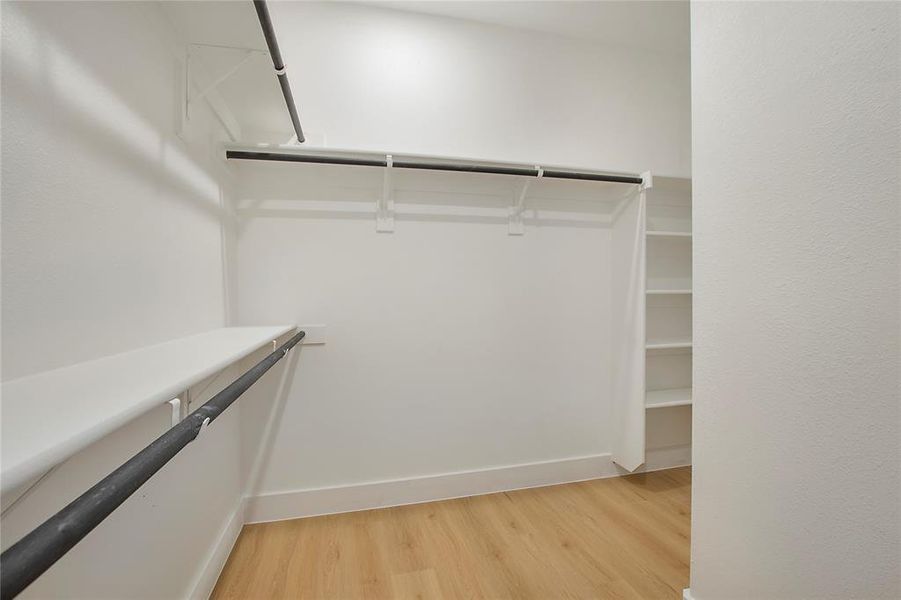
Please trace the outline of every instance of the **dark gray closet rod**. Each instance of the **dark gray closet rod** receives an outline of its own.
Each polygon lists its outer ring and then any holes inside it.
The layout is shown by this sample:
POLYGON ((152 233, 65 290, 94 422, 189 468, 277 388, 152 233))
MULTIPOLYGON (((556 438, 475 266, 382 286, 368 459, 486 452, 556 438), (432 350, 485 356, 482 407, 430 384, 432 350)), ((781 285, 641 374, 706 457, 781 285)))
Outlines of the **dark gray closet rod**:
MULTIPOLYGON (((384 167, 389 166, 386 159, 347 158, 322 155, 306 155, 258 151, 226 150, 226 159, 257 160, 325 164, 384 167)), ((397 168, 466 172, 539 177, 539 169, 532 167, 510 167, 489 165, 422 162, 410 160, 392 160, 392 167, 397 168)), ((545 178, 584 180, 634 184, 642 184, 643 180, 640 176, 622 175, 544 169, 541 176, 545 178)))
POLYGON ((184 419, 72 502, 5 551, 0 556, 0 599, 7 600, 15 597, 79 542, 179 452, 199 435, 201 429, 219 416, 292 348, 304 338, 305 332, 301 331, 184 419))
POLYGON ((288 79, 266 2, 262 0, 252 0, 254 4, 273 64, 296 135, 298 143, 303 143, 305 139, 288 79))

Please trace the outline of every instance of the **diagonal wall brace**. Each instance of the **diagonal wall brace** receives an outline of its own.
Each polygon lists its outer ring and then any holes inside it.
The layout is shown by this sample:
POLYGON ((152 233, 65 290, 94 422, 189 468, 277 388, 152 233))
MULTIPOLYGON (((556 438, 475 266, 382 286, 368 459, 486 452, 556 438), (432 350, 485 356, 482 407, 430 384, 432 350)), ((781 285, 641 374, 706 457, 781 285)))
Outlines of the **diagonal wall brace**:
POLYGON ((201 101, 206 101, 233 141, 241 139, 240 126, 228 106, 216 89, 234 74, 253 57, 258 55, 265 56, 266 52, 260 49, 193 43, 187 45, 178 87, 180 110, 177 125, 177 135, 182 135, 197 103, 201 101), (209 77, 197 52, 201 48, 206 48, 225 51, 240 52, 240 56, 225 72, 214 79, 209 77))

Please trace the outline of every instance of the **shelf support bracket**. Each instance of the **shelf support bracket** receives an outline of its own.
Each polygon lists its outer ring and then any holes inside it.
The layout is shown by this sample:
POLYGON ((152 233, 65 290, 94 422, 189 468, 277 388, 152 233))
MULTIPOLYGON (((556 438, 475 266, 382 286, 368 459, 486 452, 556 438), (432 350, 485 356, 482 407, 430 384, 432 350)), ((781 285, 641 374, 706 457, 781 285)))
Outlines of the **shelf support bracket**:
POLYGON ((392 182, 393 164, 393 156, 389 154, 386 157, 386 167, 384 172, 383 187, 381 197, 377 200, 376 211, 376 231, 389 233, 395 231, 394 218, 394 203, 392 182))
MULTIPOLYGON (((524 235, 524 228, 523 215, 525 211, 525 201, 532 178, 526 178, 521 186, 519 195, 516 204, 510 207, 508 221, 508 235, 515 235, 519 236, 524 235)), ((537 178, 542 178, 544 173, 542 167, 536 165, 537 174, 537 178)))
POLYGON ((236 141, 241 138, 240 128, 231 111, 217 91, 218 86, 227 80, 255 55, 265 55, 266 51, 250 48, 191 43, 187 45, 184 63, 184 81, 180 83, 180 104, 182 109, 179 122, 180 134, 184 131, 187 122, 190 118, 193 109, 199 101, 206 100, 232 140, 236 141), (200 68, 200 58, 195 51, 200 48, 241 52, 241 56, 222 74, 211 81, 207 78, 204 69, 200 68), (198 91, 192 94, 195 85, 198 91))
POLYGON ((181 399, 176 397, 172 399, 167 402, 171 408, 171 426, 175 426, 181 421, 182 413, 182 404, 181 399))
POLYGON ((641 176, 642 182, 640 185, 640 191, 645 191, 645 190, 653 188, 653 177, 650 171, 646 171, 641 173, 640 178, 641 176))

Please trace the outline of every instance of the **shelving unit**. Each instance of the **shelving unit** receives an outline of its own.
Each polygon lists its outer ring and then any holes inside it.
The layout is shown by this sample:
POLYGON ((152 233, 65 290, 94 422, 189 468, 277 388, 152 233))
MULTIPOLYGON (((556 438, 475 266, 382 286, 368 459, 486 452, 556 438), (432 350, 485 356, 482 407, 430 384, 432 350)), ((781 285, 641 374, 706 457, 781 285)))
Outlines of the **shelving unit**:
POLYGON ((681 197, 663 194, 661 198, 651 197, 646 212, 646 236, 650 249, 646 255, 648 279, 646 311, 645 409, 660 409, 692 405, 691 376, 691 351, 692 294, 691 281, 692 243, 690 195, 681 197))
POLYGON ((3 408, 2 431, 2 470, 0 477, 3 492, 16 488, 142 414, 178 396, 192 386, 295 329, 293 325, 262 327, 237 327, 223 328, 10 381, 2 385, 3 408))

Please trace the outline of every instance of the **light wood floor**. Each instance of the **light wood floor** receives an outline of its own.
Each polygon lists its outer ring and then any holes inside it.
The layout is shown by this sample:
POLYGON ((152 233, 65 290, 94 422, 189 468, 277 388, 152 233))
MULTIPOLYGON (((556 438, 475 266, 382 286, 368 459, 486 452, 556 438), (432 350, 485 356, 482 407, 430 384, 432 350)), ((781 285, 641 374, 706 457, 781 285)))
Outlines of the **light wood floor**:
POLYGON ((245 526, 211 597, 215 598, 315 598, 319 599, 394 598, 440 599, 479 598, 551 599, 560 598, 617 598, 678 599, 689 580, 690 467, 658 472, 401 507, 245 526))

